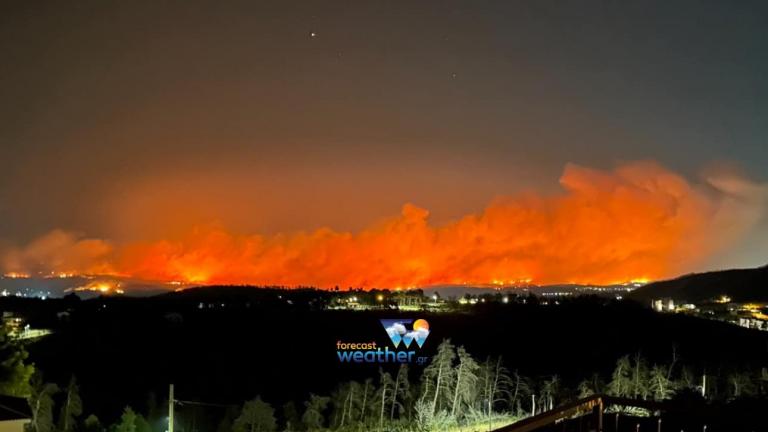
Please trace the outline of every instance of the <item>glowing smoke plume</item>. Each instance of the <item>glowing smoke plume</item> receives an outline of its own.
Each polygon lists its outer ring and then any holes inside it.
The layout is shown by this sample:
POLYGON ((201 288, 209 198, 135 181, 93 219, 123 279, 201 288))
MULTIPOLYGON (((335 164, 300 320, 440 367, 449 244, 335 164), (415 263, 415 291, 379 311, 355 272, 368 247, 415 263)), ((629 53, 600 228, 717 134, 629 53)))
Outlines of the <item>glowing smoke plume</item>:
POLYGON ((734 175, 709 178, 696 185, 656 164, 645 162, 623 165, 612 171, 599 171, 568 164, 561 177, 562 193, 552 196, 524 195, 497 199, 483 211, 441 226, 430 225, 427 211, 410 204, 404 205, 400 215, 358 233, 338 232, 330 229, 270 236, 236 236, 221 228, 197 229, 184 238, 114 246, 102 240, 79 239, 57 230, 25 247, 6 251, 3 262, 6 271, 99 272, 127 275, 151 280, 219 283, 332 286, 399 287, 462 283, 509 283, 522 280, 537 283, 608 283, 668 277, 688 270, 706 258, 734 243, 761 218, 766 188, 734 175))

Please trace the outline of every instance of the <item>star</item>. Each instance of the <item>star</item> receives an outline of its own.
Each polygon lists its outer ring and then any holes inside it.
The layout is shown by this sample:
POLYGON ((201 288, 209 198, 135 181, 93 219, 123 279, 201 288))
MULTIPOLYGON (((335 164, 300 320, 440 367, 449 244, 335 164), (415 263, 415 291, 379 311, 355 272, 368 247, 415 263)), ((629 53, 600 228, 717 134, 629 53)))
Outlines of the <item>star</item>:
POLYGON ((311 31, 309 34, 310 38, 315 38, 317 35, 318 34, 314 31, 311 31))

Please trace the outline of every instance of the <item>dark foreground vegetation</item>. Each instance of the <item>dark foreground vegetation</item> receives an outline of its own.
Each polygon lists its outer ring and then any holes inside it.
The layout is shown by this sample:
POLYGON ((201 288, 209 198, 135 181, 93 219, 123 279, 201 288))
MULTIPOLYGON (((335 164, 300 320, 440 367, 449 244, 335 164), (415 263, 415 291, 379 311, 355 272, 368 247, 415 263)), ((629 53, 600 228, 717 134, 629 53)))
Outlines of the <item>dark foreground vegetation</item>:
MULTIPOLYGON (((176 431, 250 432, 272 430, 487 430, 596 392, 631 398, 707 404, 724 418, 741 406, 766 403, 768 339, 764 333, 684 316, 656 314, 637 304, 582 297, 550 305, 521 302, 478 304, 449 313, 323 310, 310 292, 261 291, 254 297, 237 290, 220 294, 209 292, 143 299, 111 297, 80 301, 72 297, 62 300, 5 299, 2 307, 29 317, 32 326, 52 328, 54 333, 26 346, 36 372, 27 391, 19 388, 37 409, 33 432, 105 431, 120 432, 164 432, 167 428, 168 384, 176 384, 176 431), (335 353, 336 341, 387 340, 378 319, 404 316, 428 319, 432 331, 422 351, 431 360, 425 365, 340 364, 335 353)), ((649 413, 627 412, 625 417, 642 419, 649 413)))

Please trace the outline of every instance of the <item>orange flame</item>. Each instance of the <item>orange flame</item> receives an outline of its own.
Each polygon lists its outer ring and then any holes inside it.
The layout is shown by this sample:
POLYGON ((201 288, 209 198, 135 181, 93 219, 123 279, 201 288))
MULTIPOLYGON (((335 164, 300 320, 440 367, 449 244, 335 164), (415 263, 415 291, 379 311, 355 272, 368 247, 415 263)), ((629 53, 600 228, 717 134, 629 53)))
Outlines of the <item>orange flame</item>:
MULTIPOLYGON (((738 195, 729 181, 729 190, 718 189, 713 182, 697 186, 652 162, 623 165, 608 173, 568 164, 560 180, 565 193, 544 197, 532 194, 497 199, 483 211, 441 226, 430 225, 428 211, 406 203, 400 215, 356 234, 328 229, 270 236, 236 236, 221 228, 200 228, 181 239, 113 246, 98 240, 78 240, 73 247, 79 258, 71 263, 80 267, 53 269, 59 272, 100 270, 152 280, 213 283, 372 287, 424 286, 438 284, 581 283, 608 283, 651 280, 676 275, 732 243, 755 222, 763 201, 738 195), (86 253, 87 245, 98 250, 92 254, 86 253)), ((23 271, 24 249, 11 252, 15 265, 7 271, 23 271)), ((59 256, 48 251, 46 256, 59 256)))

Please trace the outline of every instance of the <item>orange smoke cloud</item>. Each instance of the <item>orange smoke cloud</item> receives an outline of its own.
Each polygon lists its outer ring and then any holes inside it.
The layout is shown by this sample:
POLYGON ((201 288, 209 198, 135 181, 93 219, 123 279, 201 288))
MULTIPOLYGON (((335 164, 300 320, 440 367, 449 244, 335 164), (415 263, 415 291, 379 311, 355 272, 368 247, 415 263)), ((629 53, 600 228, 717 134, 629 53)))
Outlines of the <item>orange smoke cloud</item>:
POLYGON ((611 283, 642 279, 655 279, 676 275, 731 244, 751 228, 762 215, 764 188, 737 176, 707 179, 703 184, 692 184, 682 177, 652 162, 626 164, 611 171, 599 171, 572 165, 566 167, 560 181, 564 192, 553 196, 525 195, 495 199, 484 211, 441 226, 430 225, 428 211, 406 203, 400 215, 357 233, 339 232, 326 228, 307 233, 244 236, 231 234, 222 228, 198 228, 182 239, 112 246, 100 240, 38 241, 27 247, 6 252, 6 271, 26 271, 25 262, 54 260, 50 268, 91 273, 101 270, 151 280, 215 283, 373 287, 398 287, 455 284, 509 283, 524 280, 536 283, 611 283))
POLYGON ((1 262, 5 273, 56 275, 78 273, 83 274, 115 273, 110 263, 110 255, 113 251, 112 247, 107 241, 96 239, 80 239, 75 234, 56 229, 36 239, 24 247, 10 249, 3 254, 1 262))

